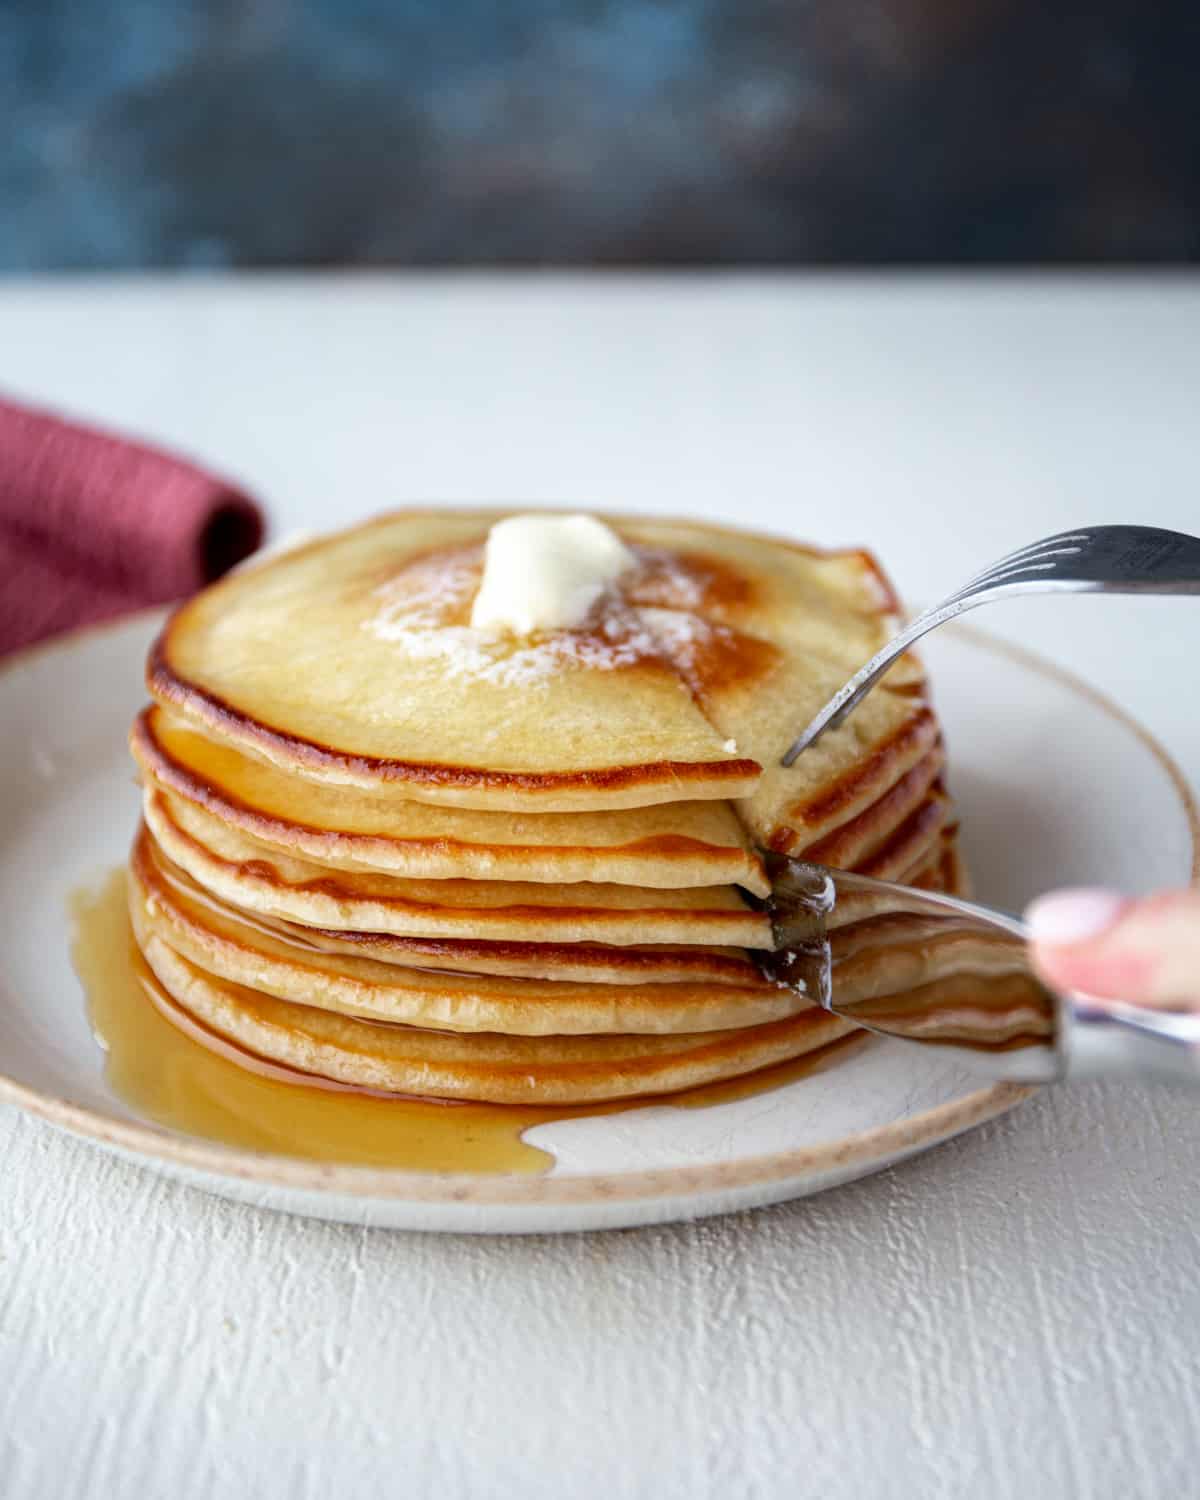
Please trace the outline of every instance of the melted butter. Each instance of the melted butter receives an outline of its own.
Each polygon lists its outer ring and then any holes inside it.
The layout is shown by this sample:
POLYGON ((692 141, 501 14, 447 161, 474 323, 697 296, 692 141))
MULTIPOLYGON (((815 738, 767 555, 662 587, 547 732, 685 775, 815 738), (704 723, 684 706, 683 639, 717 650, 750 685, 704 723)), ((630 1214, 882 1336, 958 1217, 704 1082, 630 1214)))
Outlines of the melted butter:
POLYGON ((386 1097, 345 1090, 336 1091, 262 1076, 209 1049, 166 1020, 146 993, 155 982, 134 943, 127 910, 125 872, 119 868, 99 887, 78 891, 71 899, 73 961, 87 996, 91 1025, 107 1055, 106 1074, 113 1091, 138 1115, 179 1132, 235 1147, 326 1162, 442 1172, 541 1173, 553 1165, 552 1155, 523 1141, 523 1133, 534 1125, 565 1119, 596 1116, 662 1103, 685 1108, 705 1107, 748 1097, 811 1075, 838 1061, 851 1037, 798 1060, 734 1080, 663 1098, 577 1106, 537 1107, 386 1097))

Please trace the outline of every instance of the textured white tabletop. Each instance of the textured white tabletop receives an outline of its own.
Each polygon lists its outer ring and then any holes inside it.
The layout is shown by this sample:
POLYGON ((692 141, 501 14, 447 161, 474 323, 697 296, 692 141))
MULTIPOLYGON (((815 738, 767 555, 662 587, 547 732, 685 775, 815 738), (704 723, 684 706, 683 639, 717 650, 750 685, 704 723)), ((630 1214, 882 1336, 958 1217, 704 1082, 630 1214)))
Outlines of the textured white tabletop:
MULTIPOLYGON (((1200 1102, 1173 1092, 1091 1085, 1045 1094, 1008 1117, 884 1175, 798 1204, 687 1226, 559 1239, 498 1240, 391 1234, 285 1219, 172 1186, 0 1107, 0 1491, 6 1500, 328 1496, 739 1497, 1133 1497, 1191 1493, 1200 1441, 1197 1327, 1200 1322, 1200 1102)), ((248 278, 227 281, 15 283, 0 286, 0 387, 174 443, 242 479, 269 502, 276 530, 330 525, 402 501, 557 501, 692 513, 877 548, 910 600, 928 599, 1011 546, 1076 523, 1131 519, 1200 530, 1200 280, 1031 277, 1000 279, 762 277, 754 278, 248 278)), ((1195 675, 1200 613, 1184 601, 1037 601, 989 610, 985 627, 1036 646, 1090 678, 1140 717, 1200 781, 1195 675)))

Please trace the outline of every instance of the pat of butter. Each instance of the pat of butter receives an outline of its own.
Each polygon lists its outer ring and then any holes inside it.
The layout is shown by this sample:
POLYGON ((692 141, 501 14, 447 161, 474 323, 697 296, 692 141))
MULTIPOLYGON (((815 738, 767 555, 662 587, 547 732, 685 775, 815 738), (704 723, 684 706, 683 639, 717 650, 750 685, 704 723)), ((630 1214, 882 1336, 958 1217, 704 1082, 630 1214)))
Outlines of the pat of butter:
POLYGON ((472 609, 472 628, 526 635, 539 631, 574 627, 582 624, 605 590, 636 562, 634 556, 610 528, 593 517, 526 514, 507 518, 492 526, 486 543, 483 579, 472 609))

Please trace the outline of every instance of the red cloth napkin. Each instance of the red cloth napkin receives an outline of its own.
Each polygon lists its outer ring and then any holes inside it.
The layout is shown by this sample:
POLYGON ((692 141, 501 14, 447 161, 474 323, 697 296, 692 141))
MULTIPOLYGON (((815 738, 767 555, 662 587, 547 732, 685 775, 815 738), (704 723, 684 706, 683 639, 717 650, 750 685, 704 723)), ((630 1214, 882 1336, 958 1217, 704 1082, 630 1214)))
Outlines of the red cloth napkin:
POLYGON ((0 654, 63 630, 188 594, 221 574, 256 549, 263 536, 260 508, 237 488, 175 455, 0 399, 0 654))

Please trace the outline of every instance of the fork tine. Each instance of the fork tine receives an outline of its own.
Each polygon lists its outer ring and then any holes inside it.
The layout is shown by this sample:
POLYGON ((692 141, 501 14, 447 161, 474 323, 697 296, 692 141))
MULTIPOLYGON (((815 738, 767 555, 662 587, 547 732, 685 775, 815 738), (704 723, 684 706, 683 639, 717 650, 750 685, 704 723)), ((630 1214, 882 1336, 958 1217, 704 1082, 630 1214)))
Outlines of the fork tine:
POLYGON ((1028 561, 1033 561, 1052 556, 1081 554, 1085 549, 1083 545, 1069 542, 1065 539, 1048 539, 1038 547, 1025 549, 995 563, 988 571, 995 571, 1003 567, 1028 561))
POLYGON ((1091 540, 1089 533, 1076 533, 1064 532, 1047 537, 1021 548, 1015 549, 976 574, 967 581, 958 592, 960 593, 995 572, 1058 544, 1075 543, 1085 543, 1091 540))
POLYGON ((1011 583, 1040 573, 1053 572, 1057 565, 1054 561, 1021 563, 1009 569, 999 570, 984 576, 973 589, 961 591, 956 597, 962 598, 979 589, 994 587, 1001 583, 1011 583))
POLYGON ((1039 571, 1057 566, 1053 559, 1080 555, 1084 549, 1078 546, 1067 546, 1030 554, 1027 557, 1003 561, 975 578, 968 587, 973 587, 992 582, 1004 577, 1016 575, 1026 569, 1039 571))
POLYGON ((1084 532, 1062 532, 1048 536, 1008 554, 1008 558, 1015 558, 1036 552, 1048 547, 1071 543, 1086 543, 1092 540, 1091 534, 1084 532))
POLYGON ((973 585, 996 567, 1009 564, 1018 558, 1026 549, 1020 549, 1005 556, 969 578, 961 587, 959 592, 973 585))

